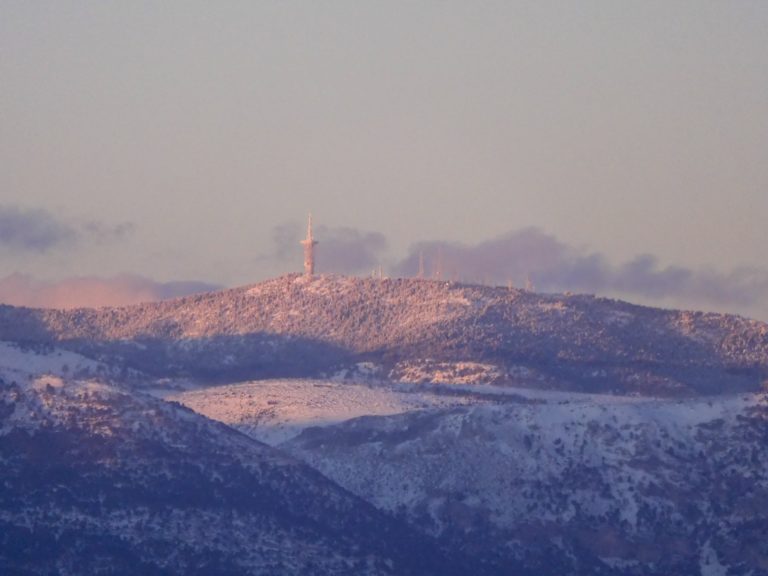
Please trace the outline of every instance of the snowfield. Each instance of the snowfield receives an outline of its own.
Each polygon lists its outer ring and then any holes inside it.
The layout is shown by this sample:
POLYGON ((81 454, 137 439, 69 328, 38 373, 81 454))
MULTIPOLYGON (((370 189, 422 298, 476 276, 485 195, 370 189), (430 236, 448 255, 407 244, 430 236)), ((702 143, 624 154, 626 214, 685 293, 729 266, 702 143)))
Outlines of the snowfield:
POLYGON ((768 549, 758 527, 768 525, 768 476, 768 400, 763 392, 681 399, 655 398, 510 388, 488 384, 404 385, 303 380, 280 380, 248 383, 172 394, 168 397, 292 454, 383 511, 400 516, 430 535, 445 539, 457 547, 469 546, 500 567, 520 562, 529 568, 560 564, 566 573, 639 575, 652 574, 748 574, 738 554, 768 559, 768 549))
POLYGON ((27 347, 14 343, 0 341, 0 378, 10 381, 27 379, 31 376, 46 374, 59 376, 88 375, 95 375, 105 371, 104 365, 75 353, 50 346, 41 346, 27 347))
POLYGON ((526 566, 544 565, 557 556, 566 564, 569 558, 599 564, 585 572, 591 574, 614 568, 621 574, 715 574, 722 568, 729 574, 766 574, 744 566, 744 555, 759 559, 757 567, 768 558, 768 547, 760 535, 768 524, 768 400, 765 394, 746 394, 684 400, 635 398, 526 391, 522 395, 527 401, 507 401, 511 396, 496 393, 497 402, 379 417, 360 418, 322 429, 309 429, 281 446, 354 493, 392 513, 401 515, 428 533, 451 540, 457 546, 477 547, 483 556, 500 555, 509 562, 522 560, 526 566))
POLYGON ((356 417, 373 415, 378 416, 472 404, 483 401, 471 395, 446 395, 405 386, 382 385, 316 380, 276 380, 212 387, 179 393, 164 393, 165 399, 176 401, 197 412, 235 427, 249 435, 270 445, 277 445, 296 436, 307 427, 333 425, 356 417))

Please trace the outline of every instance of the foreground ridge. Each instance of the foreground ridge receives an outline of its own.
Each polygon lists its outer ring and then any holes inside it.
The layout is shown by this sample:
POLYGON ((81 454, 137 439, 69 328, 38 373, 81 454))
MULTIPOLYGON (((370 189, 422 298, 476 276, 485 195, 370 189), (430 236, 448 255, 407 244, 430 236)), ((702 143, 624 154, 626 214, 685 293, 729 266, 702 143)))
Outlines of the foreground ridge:
POLYGON ((449 558, 426 539, 338 487, 314 470, 279 451, 174 404, 98 382, 73 381, 54 376, 39 376, 19 382, 0 382, 0 458, 3 462, 3 488, 0 494, 0 566, 6 574, 35 574, 66 573, 235 575, 242 574, 439 574, 462 568, 458 562, 452 570, 449 558))

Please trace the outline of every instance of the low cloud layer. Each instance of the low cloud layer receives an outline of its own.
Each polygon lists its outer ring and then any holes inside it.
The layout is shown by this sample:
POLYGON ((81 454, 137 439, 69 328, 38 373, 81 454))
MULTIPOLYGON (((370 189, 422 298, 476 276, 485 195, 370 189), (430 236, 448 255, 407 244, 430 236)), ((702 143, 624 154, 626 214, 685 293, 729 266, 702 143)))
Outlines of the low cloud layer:
POLYGON ((619 265, 610 264, 603 254, 575 248, 536 228, 529 228, 506 234, 482 243, 470 245, 436 241, 422 243, 412 247, 408 256, 395 267, 395 275, 413 276, 418 273, 420 260, 424 262, 424 276, 504 285, 510 283, 523 287, 529 277, 537 290, 588 292, 602 294, 622 294, 649 302, 667 300, 692 306, 707 305, 745 309, 760 306, 768 300, 768 269, 739 269, 727 272, 694 269, 680 266, 660 266, 655 256, 642 255, 619 265))
MULTIPOLYGON (((536 228, 529 228, 508 233, 478 244, 466 244, 437 241, 421 243, 413 246, 406 257, 386 271, 394 276, 413 277, 423 268, 423 277, 523 287, 529 278, 536 290, 548 292, 574 291, 616 296, 650 304, 733 311, 768 319, 768 270, 743 268, 729 271, 704 270, 680 266, 661 266, 655 256, 643 255, 623 263, 613 264, 601 253, 573 247, 536 228)), ((123 275, 111 278, 82 277, 44 283, 29 276, 16 274, 0 280, 0 303, 36 307, 70 308, 124 305, 147 301, 154 301, 217 289, 219 286, 198 282, 161 283, 141 276, 123 275)), ((317 259, 319 273, 367 274, 387 258, 387 240, 382 234, 351 229, 318 227, 315 233, 319 241, 317 259)), ((301 256, 300 240, 306 231, 299 223, 282 225, 274 230, 274 251, 263 258, 272 262, 294 262, 300 270, 301 256)))
MULTIPOLYGON (((381 264, 387 250, 387 240, 383 234, 375 232, 368 232, 346 227, 335 227, 317 226, 313 232, 319 241, 316 254, 318 268, 327 273, 350 274, 368 273, 381 264)), ((306 230, 300 223, 287 223, 276 227, 273 231, 274 251, 271 258, 280 262, 301 262, 299 241, 306 236, 306 230)))
POLYGON ((0 280, 0 303, 21 306, 45 308, 67 308, 113 306, 119 306, 173 298, 218 289, 218 286, 201 282, 176 282, 160 283, 144 277, 132 275, 122 275, 110 278, 84 277, 70 278, 55 282, 44 282, 25 275, 14 274, 0 280))
MULTIPOLYGON (((535 227, 510 232, 477 244, 467 244, 443 241, 422 242, 411 247, 406 257, 396 262, 389 253, 387 240, 382 234, 346 228, 317 227, 315 235, 319 241, 317 252, 317 268, 320 273, 367 274, 383 263, 395 261, 394 265, 385 266, 386 273, 396 277, 416 277, 421 271, 424 277, 497 285, 525 287, 529 279, 538 292, 584 292, 617 297, 648 304, 735 312, 768 319, 768 268, 741 268, 728 271, 661 265, 655 255, 641 255, 622 263, 613 263, 602 253, 572 246, 535 227)), ((273 231, 274 251, 264 258, 280 264, 293 263, 293 270, 300 271, 301 253, 299 243, 307 231, 299 222, 277 226, 273 231)))
POLYGON ((130 222, 113 225, 90 221, 81 224, 66 222, 44 209, 25 209, 10 205, 0 205, 0 248, 15 251, 44 253, 53 249, 72 245, 82 240, 103 241, 121 240, 133 232, 134 227, 130 222))

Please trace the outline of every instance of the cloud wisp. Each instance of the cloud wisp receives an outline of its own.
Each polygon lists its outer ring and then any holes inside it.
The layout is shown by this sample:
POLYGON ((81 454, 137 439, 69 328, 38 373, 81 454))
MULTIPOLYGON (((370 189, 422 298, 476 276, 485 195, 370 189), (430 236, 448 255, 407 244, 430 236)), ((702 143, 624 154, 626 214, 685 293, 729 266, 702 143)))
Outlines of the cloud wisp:
POLYGON ((68 222, 43 209, 26 209, 11 205, 0 205, 0 247, 12 251, 46 253, 54 249, 71 246, 82 240, 95 240, 100 242, 124 239, 134 231, 134 225, 130 223, 121 223, 114 226, 94 221, 90 221, 80 224, 68 222))
POLYGON ((120 306, 167 299, 215 290, 222 287, 216 285, 193 281, 170 282, 162 283, 138 275, 121 275, 109 278, 87 277, 69 278, 54 282, 41 281, 27 275, 15 274, 0 280, 0 303, 26 307, 67 309, 85 307, 120 306))

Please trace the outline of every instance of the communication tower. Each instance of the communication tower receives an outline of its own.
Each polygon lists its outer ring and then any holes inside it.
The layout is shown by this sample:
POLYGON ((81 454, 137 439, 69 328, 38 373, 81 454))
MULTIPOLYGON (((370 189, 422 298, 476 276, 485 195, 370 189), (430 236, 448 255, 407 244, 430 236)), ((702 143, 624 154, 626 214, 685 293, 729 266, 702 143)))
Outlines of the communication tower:
POLYGON ((313 238, 312 229, 312 216, 310 212, 308 219, 307 237, 303 240, 301 242, 304 248, 304 272, 306 276, 310 277, 314 275, 314 246, 319 243, 313 238))

